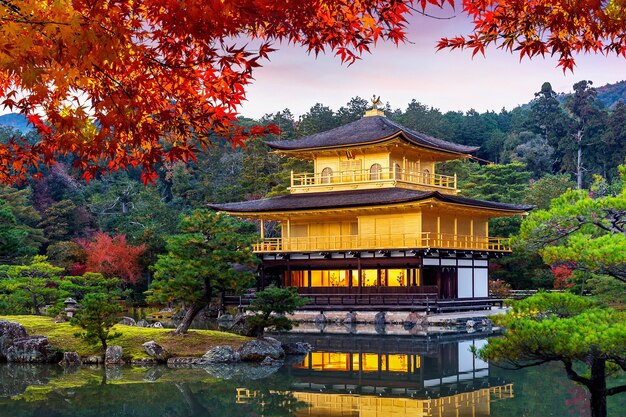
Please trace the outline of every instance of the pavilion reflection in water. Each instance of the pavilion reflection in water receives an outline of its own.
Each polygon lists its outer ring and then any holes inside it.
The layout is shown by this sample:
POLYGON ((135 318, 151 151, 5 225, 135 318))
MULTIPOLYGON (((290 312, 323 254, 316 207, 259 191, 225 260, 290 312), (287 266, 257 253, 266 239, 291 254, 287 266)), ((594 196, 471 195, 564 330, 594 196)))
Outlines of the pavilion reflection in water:
MULTIPOLYGON (((340 352, 328 350, 309 353, 302 364, 294 365, 289 371, 298 382, 293 385, 294 398, 308 404, 295 414, 299 417, 409 417, 429 416, 436 417, 478 417, 491 415, 491 402, 513 397, 513 385, 489 375, 489 364, 474 357, 469 348, 479 348, 487 342, 483 339, 438 344, 436 349, 411 349, 403 351, 391 347, 388 354, 363 351, 340 352)), ((242 401, 249 394, 243 390, 238 393, 242 401)))

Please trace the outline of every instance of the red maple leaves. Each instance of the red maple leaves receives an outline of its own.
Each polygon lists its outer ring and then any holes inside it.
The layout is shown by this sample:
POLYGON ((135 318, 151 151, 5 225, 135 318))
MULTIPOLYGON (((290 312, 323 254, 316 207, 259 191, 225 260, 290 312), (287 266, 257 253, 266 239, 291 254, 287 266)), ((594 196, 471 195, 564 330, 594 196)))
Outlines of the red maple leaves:
MULTIPOLYGON (((162 0, 70 1, 3 0, 0 17, 0 106, 25 114, 43 137, 36 145, 16 142, 0 145, 0 183, 24 179, 38 163, 52 163, 61 156, 69 155, 87 180, 101 172, 136 166, 142 167, 146 183, 156 178, 155 168, 164 161, 187 161, 218 138, 227 138, 237 147, 250 137, 275 132, 275 127, 242 128, 235 119, 254 70, 273 53, 272 43, 283 41, 301 45, 314 54, 329 50, 350 65, 379 40, 405 41, 406 17, 413 8, 441 7, 446 3, 454 6, 454 0, 338 0, 333 1, 253 0, 162 0)), ((474 29, 471 35, 442 39, 437 48, 469 48, 473 54, 484 53, 485 47, 495 45, 525 57, 556 53, 564 70, 572 69, 576 52, 614 53, 626 57, 626 27, 624 20, 624 0, 463 0, 463 10, 474 19, 474 29)))
POLYGON ((511 52, 519 53, 520 58, 553 55, 559 57, 558 65, 565 71, 574 69, 576 53, 589 53, 616 54, 626 57, 626 9, 624 0, 600 1, 596 0, 463 0, 463 11, 473 18, 474 26, 473 34, 442 39, 437 45, 437 49, 470 49, 473 55, 479 53, 484 54, 485 47, 493 45, 511 52))
POLYGON ((195 154, 219 138, 231 140, 235 146, 243 145, 247 138, 275 132, 274 126, 245 128, 238 124, 236 115, 254 71, 274 51, 271 42, 284 41, 301 44, 314 54, 330 49, 350 64, 379 39, 403 41, 405 16, 408 10, 404 1, 373 0, 324 2, 320 1, 295 2, 290 0, 194 0, 183 2, 164 0, 95 2, 79 0, 61 4, 53 1, 6 0, 0 11, 0 105, 26 115, 43 138, 35 147, 22 144, 0 144, 0 173, 0 182, 9 182, 26 177, 29 168, 40 162, 53 163, 59 156, 72 155, 75 166, 88 180, 100 172, 139 166, 144 172, 143 180, 149 182, 156 177, 155 169, 162 161, 193 161, 195 154), (256 46, 246 45, 252 39, 256 46))
POLYGON ((136 283, 141 279, 141 268, 139 264, 139 258, 145 250, 145 245, 135 246, 127 244, 125 235, 111 236, 103 232, 98 232, 89 240, 82 240, 78 241, 79 245, 83 247, 86 253, 86 259, 85 263, 86 271, 102 273, 106 277, 115 277, 123 279, 125 282, 136 283))

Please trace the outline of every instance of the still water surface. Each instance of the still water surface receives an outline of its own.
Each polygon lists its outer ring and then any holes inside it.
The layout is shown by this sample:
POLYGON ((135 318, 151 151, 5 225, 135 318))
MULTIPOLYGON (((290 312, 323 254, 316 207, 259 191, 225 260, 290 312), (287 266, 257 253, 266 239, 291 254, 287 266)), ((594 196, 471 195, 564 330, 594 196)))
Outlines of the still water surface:
MULTIPOLYGON (((220 366, 191 369, 173 369, 162 366, 147 368, 118 367, 65 370, 57 366, 0 365, 0 417, 42 416, 49 417, 83 416, 174 417, 227 416, 246 417, 250 416, 347 417, 419 417, 424 416, 449 417, 588 416, 588 401, 584 390, 563 377, 563 370, 555 364, 517 371, 506 371, 474 358, 468 349, 473 346, 479 347, 486 342, 481 338, 447 341, 422 339, 366 336, 309 336, 308 341, 316 346, 316 352, 282 367, 220 366)), ((626 395, 609 399, 609 416, 626 416, 626 395)))

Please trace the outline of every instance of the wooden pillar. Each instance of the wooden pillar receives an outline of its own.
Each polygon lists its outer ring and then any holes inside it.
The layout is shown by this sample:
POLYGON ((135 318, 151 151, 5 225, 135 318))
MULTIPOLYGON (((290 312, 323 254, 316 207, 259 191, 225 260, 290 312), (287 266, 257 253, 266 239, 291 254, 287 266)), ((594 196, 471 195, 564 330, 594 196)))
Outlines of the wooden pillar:
POLYGON ((363 286, 362 274, 361 257, 357 258, 357 266, 358 270, 357 277, 358 281, 359 293, 361 292, 361 289, 363 286))
POLYGON ((456 248, 457 246, 457 242, 458 224, 458 219, 456 215, 454 218, 454 242, 456 248))
POLYGON ((291 229, 290 220, 288 217, 287 222, 287 227, 286 238, 287 236, 286 243, 284 240, 283 244, 283 248, 284 250, 288 250, 291 249, 291 229))
POLYGON ((265 237, 264 219, 262 217, 260 220, 260 229, 261 241, 262 243, 265 237))
POLYGON ((436 246, 441 247, 442 245, 441 240, 442 242, 441 229, 441 217, 439 216, 437 216, 437 227, 436 246))
POLYGON ((380 287, 382 283, 381 282, 381 268, 379 264, 377 266, 377 286, 380 287))
POLYGON ((308 280, 307 287, 309 287, 309 289, 312 285, 312 275, 311 268, 310 265, 307 271, 308 276, 308 280))
POLYGON ((287 267, 287 274, 286 285, 289 287, 293 286, 292 285, 292 276, 290 264, 288 264, 287 267))

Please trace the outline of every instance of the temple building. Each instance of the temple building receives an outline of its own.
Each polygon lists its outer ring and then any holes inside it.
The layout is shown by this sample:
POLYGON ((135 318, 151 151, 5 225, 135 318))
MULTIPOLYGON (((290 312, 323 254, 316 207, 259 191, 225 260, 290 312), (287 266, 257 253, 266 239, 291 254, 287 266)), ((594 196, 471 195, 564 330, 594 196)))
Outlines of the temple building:
POLYGON ((277 154, 312 161, 313 173, 291 173, 290 194, 273 198, 208 206, 237 216, 260 221, 260 239, 253 249, 263 261, 260 267, 260 287, 273 283, 296 287, 319 308, 343 308, 385 306, 414 309, 455 301, 451 306, 484 307, 488 296, 488 259, 511 252, 508 239, 489 235, 489 218, 523 215, 532 207, 463 198, 457 194, 457 177, 437 173, 438 162, 467 158, 478 149, 441 140, 404 127, 386 118, 383 112, 374 107, 359 120, 328 131, 289 141, 266 142, 277 154))

